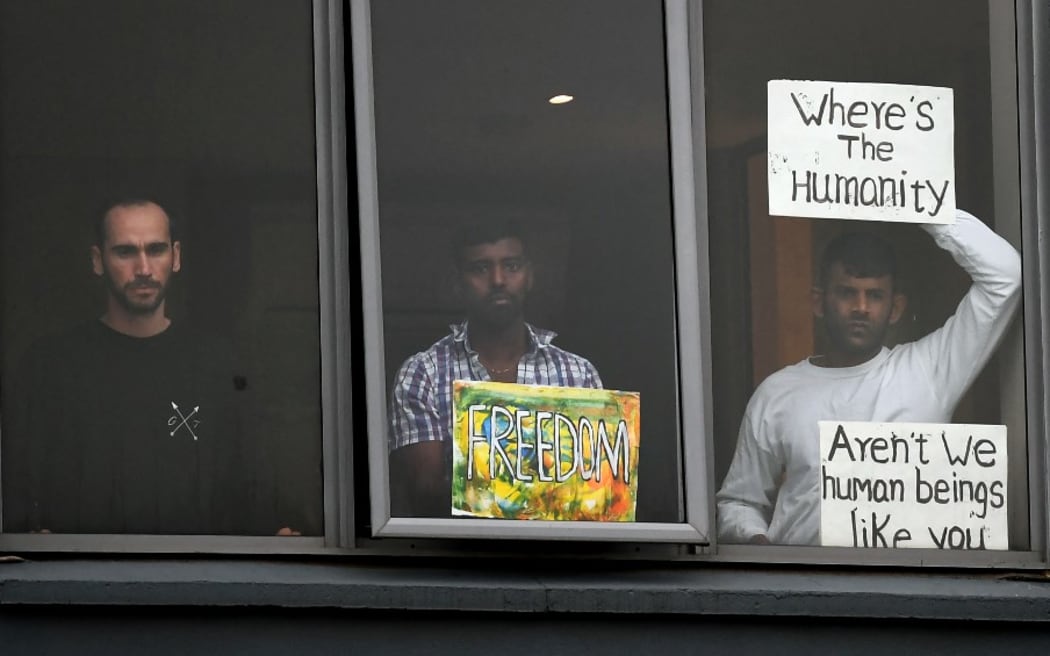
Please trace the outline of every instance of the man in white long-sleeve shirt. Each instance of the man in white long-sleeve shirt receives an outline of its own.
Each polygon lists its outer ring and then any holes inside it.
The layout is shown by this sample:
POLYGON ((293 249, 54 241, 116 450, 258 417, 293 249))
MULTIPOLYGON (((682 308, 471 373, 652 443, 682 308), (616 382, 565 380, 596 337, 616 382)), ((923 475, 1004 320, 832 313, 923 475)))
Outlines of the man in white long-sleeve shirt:
POLYGON ((735 455, 718 496, 718 539, 730 543, 818 545, 820 528, 819 451, 819 420, 949 423, 956 404, 993 353, 1019 303, 1021 283, 1020 258, 1016 250, 974 216, 959 209, 954 225, 922 225, 971 277, 973 283, 954 313, 942 327, 919 340, 889 349, 882 345, 887 329, 903 315, 907 299, 895 289, 895 262, 890 247, 867 235, 845 235, 829 245, 822 262, 819 284, 813 290, 813 313, 824 322, 829 341, 826 352, 780 370, 763 381, 750 400, 741 424, 735 455))

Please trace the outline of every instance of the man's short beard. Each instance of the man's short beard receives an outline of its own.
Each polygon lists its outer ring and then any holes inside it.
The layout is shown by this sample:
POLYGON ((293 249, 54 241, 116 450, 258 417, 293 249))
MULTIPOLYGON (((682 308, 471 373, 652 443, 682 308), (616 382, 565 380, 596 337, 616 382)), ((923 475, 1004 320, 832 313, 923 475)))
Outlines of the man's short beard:
POLYGON ((856 344, 829 329, 828 331, 828 338, 836 347, 842 353, 853 355, 858 355, 874 353, 880 350, 884 344, 888 328, 883 328, 880 332, 874 333, 871 341, 864 344, 856 344))
POLYGON ((130 290, 137 286, 142 286, 141 283, 130 283, 122 288, 116 287, 110 277, 106 274, 105 278, 107 290, 110 296, 116 300, 118 304, 130 314, 143 316, 154 313, 164 302, 166 295, 166 286, 154 281, 148 285, 158 290, 153 300, 147 303, 136 303, 131 299, 130 290))
POLYGON ((468 309, 468 318, 476 325, 482 325, 491 330, 503 330, 520 323, 524 320, 524 299, 515 297, 510 304, 501 306, 493 306, 486 300, 479 303, 474 307, 468 309))
MULTIPOLYGON (((884 344, 890 327, 889 321, 879 326, 873 325, 870 333, 871 339, 867 344, 859 345, 851 342, 846 335, 848 328, 834 320, 825 319, 824 326, 828 339, 837 350, 843 353, 853 355, 860 355, 879 352, 884 344)), ((825 314, 826 318, 831 314, 825 314)), ((830 311, 826 308, 825 313, 830 311)))
POLYGON ((502 330, 521 322, 523 319, 520 308, 509 308, 505 311, 499 312, 484 312, 478 313, 470 317, 472 323, 481 325, 493 330, 502 330))

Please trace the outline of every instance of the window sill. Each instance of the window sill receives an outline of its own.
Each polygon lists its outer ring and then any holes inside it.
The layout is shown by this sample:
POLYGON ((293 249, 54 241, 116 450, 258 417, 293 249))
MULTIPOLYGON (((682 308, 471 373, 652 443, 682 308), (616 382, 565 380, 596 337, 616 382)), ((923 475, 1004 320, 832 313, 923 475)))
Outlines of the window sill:
POLYGON ((412 566, 382 562, 316 563, 233 560, 74 560, 0 563, 0 605, 208 606, 560 613, 626 613, 688 615, 1050 622, 1050 580, 1043 581, 1040 573, 1016 575, 870 571, 866 572, 750 570, 671 565, 650 566, 624 563, 566 564, 546 561, 506 561, 467 565, 464 561, 417 562, 412 566))

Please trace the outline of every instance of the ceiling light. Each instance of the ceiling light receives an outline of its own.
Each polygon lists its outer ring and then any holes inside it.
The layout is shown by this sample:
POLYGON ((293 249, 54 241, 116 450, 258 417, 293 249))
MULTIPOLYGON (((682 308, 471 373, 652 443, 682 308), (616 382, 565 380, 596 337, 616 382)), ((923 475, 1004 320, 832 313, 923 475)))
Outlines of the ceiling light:
POLYGON ((565 104, 570 102, 574 100, 574 97, 572 95, 562 94, 558 94, 548 99, 548 103, 555 105, 565 104))

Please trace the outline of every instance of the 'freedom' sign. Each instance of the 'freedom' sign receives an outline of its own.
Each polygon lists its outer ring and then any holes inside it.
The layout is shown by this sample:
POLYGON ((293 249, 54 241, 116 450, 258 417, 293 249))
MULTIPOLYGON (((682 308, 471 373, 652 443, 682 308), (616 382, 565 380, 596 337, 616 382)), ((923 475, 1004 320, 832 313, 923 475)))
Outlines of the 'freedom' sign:
POLYGON ((774 80, 768 82, 768 194, 770 215, 828 218, 860 219, 920 223, 953 223, 955 208, 953 91, 949 88, 890 84, 774 80))
POLYGON ((640 434, 640 398, 638 393, 593 389, 488 382, 454 381, 455 417, 453 431, 452 507, 453 515, 513 519, 634 521, 637 490, 637 475, 640 434))

